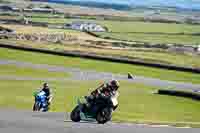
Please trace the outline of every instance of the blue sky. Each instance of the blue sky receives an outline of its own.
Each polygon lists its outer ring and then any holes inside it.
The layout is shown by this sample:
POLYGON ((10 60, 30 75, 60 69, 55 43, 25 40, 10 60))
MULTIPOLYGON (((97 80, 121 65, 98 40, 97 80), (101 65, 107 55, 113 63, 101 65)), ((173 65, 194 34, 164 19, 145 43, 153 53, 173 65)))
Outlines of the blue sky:
POLYGON ((175 6, 184 8, 193 9, 200 9, 200 0, 53 0, 56 1, 87 1, 96 2, 113 3, 124 4, 141 5, 146 5, 159 6, 163 5, 161 6, 175 6))

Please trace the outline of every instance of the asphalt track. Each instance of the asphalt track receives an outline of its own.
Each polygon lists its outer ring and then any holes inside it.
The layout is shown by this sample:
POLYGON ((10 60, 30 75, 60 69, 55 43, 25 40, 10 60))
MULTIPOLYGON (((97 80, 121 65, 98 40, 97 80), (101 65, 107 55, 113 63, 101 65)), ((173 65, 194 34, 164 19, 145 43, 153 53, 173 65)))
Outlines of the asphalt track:
POLYGON ((122 133, 120 132, 127 133, 199 133, 200 129, 198 128, 185 128, 167 127, 153 126, 143 125, 116 123, 112 123, 110 122, 103 125, 97 124, 95 123, 97 122, 82 122, 76 123, 72 122, 68 119, 65 118, 67 118, 65 113, 46 113, 38 112, 20 111, 5 109, 0 109, 0 132, 3 133, 111 133, 109 132, 116 133, 122 133))
POLYGON ((190 83, 178 82, 163 80, 158 79, 154 78, 145 77, 139 76, 134 76, 134 77, 133 81, 131 78, 131 80, 127 78, 127 75, 118 74, 114 74, 105 72, 99 72, 86 70, 82 70, 78 68, 72 68, 59 66, 42 64, 34 64, 29 62, 25 62, 13 60, 6 60, 0 59, 0 65, 8 65, 8 64, 17 66, 18 67, 27 67, 37 69, 44 69, 50 71, 59 72, 63 72, 70 73, 71 77, 69 78, 62 79, 50 78, 52 77, 45 79, 40 77, 36 78, 24 77, 17 77, 13 76, 1 75, 0 78, 1 80, 5 79, 20 80, 49 80, 47 81, 56 80, 101 80, 101 81, 104 80, 113 79, 124 80, 132 82, 145 84, 148 85, 155 86, 163 88, 167 88, 169 87, 178 89, 182 89, 199 90, 200 92, 200 84, 194 84, 190 83))

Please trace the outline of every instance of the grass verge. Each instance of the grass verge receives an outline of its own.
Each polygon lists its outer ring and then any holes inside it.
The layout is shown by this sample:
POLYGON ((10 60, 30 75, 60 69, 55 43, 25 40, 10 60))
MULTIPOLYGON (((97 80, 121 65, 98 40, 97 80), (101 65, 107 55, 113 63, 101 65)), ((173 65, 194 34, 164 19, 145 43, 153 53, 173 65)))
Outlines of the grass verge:
POLYGON ((104 72, 111 72, 115 73, 126 74, 129 72, 133 74, 133 75, 137 75, 149 77, 157 78, 165 80, 178 81, 194 83, 199 84, 200 75, 187 72, 181 72, 170 70, 154 68, 136 65, 125 64, 119 63, 110 62, 95 60, 87 59, 72 57, 68 57, 58 56, 46 54, 30 52, 17 50, 13 50, 4 48, 0 48, 0 59, 9 59, 36 63, 63 66, 68 67, 72 67, 90 70, 94 70, 104 72))
POLYGON ((51 77, 56 78, 66 78, 70 76, 70 74, 65 72, 65 73, 60 72, 56 72, 50 71, 43 69, 39 69, 24 67, 18 67, 14 65, 0 65, 0 75, 3 76, 16 76, 23 77, 40 78, 47 78, 51 77))
MULTIPOLYGON (((199 113, 199 109, 200 103, 196 101, 190 99, 177 97, 165 96, 156 95, 151 93, 157 88, 151 86, 147 86, 140 84, 129 83, 124 81, 121 81, 120 95, 119 100, 119 107, 113 115, 113 121, 120 122, 150 123, 153 124, 168 124, 170 123, 174 125, 191 125, 200 127, 199 121, 200 121, 199 113)), ((80 96, 88 95, 89 93, 88 88, 94 88, 99 85, 99 82, 81 81, 67 81, 63 82, 59 81, 54 81, 48 84, 53 88, 53 93, 54 97, 51 110, 53 112, 70 112, 76 104, 76 98, 80 96)), ((9 108, 26 109, 31 110, 33 102, 32 92, 37 88, 41 86, 42 82, 40 81, 15 81, 5 80, 0 82, 0 89, 1 93, 0 100, 0 106, 9 108), (15 89, 15 93, 13 93, 13 88, 15 89)))
POLYGON ((71 44, 65 45, 52 43, 42 42, 38 42, 36 43, 31 41, 9 40, 0 40, 0 42, 4 43, 9 44, 9 43, 14 44, 21 46, 26 46, 36 48, 40 48, 52 50, 57 50, 64 51, 62 50, 69 51, 80 51, 86 53, 94 53, 100 55, 119 56, 126 57, 132 59, 138 59, 142 60, 146 62, 154 63, 155 62, 169 65, 170 64, 178 66, 191 67, 197 68, 200 67, 200 61, 199 59, 200 55, 188 53, 184 53, 168 52, 169 51, 158 49, 160 50, 144 48, 126 49, 120 50, 122 49, 114 49, 108 48, 101 46, 101 48, 98 47, 92 44, 90 45, 78 45, 71 44))

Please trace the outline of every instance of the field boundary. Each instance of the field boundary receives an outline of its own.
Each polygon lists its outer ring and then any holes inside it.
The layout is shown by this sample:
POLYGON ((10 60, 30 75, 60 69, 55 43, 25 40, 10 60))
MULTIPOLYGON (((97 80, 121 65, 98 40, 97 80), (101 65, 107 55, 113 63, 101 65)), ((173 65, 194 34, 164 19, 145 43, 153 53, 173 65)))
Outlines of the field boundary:
POLYGON ((159 89, 158 92, 158 94, 163 95, 167 95, 181 97, 190 98, 194 100, 200 100, 200 93, 190 92, 178 90, 171 90, 163 89, 159 89))
POLYGON ((13 44, 9 43, 9 44, 4 43, 0 43, 0 47, 5 48, 15 49, 20 50, 36 52, 50 54, 64 56, 78 57, 83 58, 99 60, 115 62, 122 63, 130 64, 139 65, 150 67, 158 68, 162 69, 173 70, 185 72, 198 73, 200 73, 200 68, 183 67, 179 66, 171 65, 167 65, 156 63, 149 63, 142 61, 138 60, 130 59, 123 57, 118 57, 98 55, 93 54, 89 53, 69 51, 59 51, 43 49, 35 48, 24 46, 17 46, 17 44, 13 44))

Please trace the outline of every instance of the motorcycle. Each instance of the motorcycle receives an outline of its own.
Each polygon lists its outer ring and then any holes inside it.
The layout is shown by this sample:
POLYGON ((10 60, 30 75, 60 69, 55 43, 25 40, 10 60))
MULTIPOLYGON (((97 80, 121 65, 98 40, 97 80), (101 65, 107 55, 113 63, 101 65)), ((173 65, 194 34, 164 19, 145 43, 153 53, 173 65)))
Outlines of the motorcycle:
POLYGON ((38 111, 47 112, 49 108, 48 107, 47 97, 46 96, 44 91, 39 91, 41 92, 36 92, 32 95, 35 97, 35 102, 33 106, 33 111, 38 111))
POLYGON ((85 98, 82 97, 77 99, 79 100, 77 101, 78 105, 73 109, 70 115, 72 121, 77 122, 81 121, 82 120, 96 120, 99 124, 103 124, 111 120, 113 111, 118 107, 118 98, 119 94, 117 93, 108 98, 102 97, 97 98, 92 105, 88 107, 85 98))

